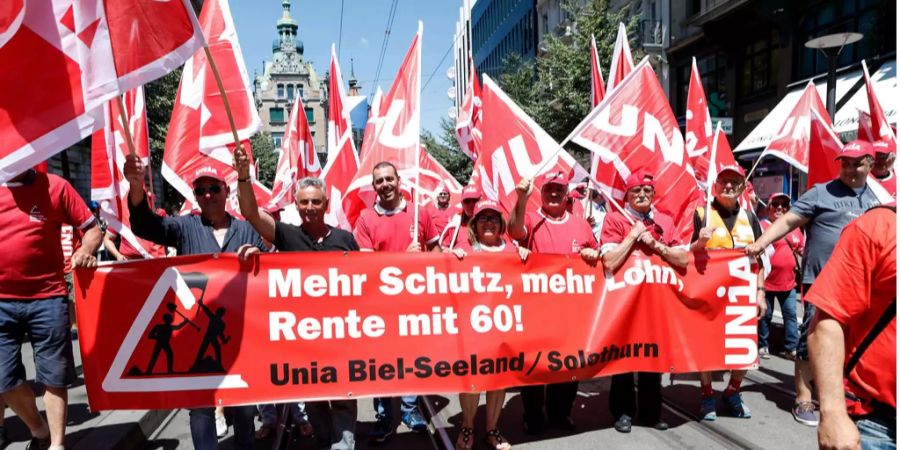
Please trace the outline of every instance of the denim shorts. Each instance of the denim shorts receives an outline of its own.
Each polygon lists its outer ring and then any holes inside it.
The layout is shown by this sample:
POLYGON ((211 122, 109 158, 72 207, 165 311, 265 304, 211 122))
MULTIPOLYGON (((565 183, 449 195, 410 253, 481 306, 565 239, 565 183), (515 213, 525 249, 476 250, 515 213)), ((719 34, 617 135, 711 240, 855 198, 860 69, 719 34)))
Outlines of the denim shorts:
POLYGON ((49 387, 64 388, 72 384, 76 378, 69 320, 67 298, 63 297, 35 300, 16 300, 0 299, 0 392, 8 392, 26 380, 25 367, 22 360, 21 348, 27 334, 33 348, 36 374, 35 381, 49 387))
MULTIPOLYGON (((815 306, 808 302, 804 301, 803 305, 804 307, 803 315, 799 330, 799 338, 796 355, 798 360, 807 361, 809 360, 808 346, 808 339, 809 329, 815 314, 815 306)), ((803 291, 804 299, 811 285, 804 285, 803 291)))

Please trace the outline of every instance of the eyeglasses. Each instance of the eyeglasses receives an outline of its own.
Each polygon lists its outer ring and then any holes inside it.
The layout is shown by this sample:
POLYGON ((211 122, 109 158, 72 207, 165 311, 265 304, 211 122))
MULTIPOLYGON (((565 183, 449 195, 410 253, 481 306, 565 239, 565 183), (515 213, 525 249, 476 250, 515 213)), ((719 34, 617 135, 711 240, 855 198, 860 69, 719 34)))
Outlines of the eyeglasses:
POLYGON ((724 186, 728 184, 730 184, 735 187, 741 186, 744 182, 743 178, 736 178, 738 179, 730 178, 720 178, 716 180, 717 185, 718 184, 724 186))
POLYGON ((633 194, 637 194, 642 193, 649 194, 654 192, 654 188, 650 186, 645 186, 641 187, 636 187, 628 190, 633 194))
POLYGON ((476 218, 476 222, 493 222, 500 223, 502 220, 499 216, 495 215, 480 215, 476 218))
POLYGON ((194 187, 194 193, 196 197, 202 197, 208 192, 213 195, 218 194, 222 191, 222 187, 219 185, 213 185, 205 188, 203 187, 194 187))
POLYGON ((478 202, 478 199, 466 199, 461 202, 465 204, 470 203, 474 204, 478 202))

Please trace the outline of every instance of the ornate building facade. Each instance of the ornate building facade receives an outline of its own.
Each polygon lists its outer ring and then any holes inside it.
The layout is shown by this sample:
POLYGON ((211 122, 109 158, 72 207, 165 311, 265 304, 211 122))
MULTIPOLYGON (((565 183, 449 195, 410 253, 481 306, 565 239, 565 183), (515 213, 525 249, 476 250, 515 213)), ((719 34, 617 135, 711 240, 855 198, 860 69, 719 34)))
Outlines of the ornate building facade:
POLYGON ((326 118, 325 114, 326 86, 324 79, 320 80, 311 63, 303 59, 304 46, 298 35, 298 22, 291 17, 290 8, 290 0, 282 0, 283 16, 277 22, 277 36, 272 45, 273 59, 265 62, 263 74, 254 76, 254 96, 263 126, 263 131, 269 132, 277 149, 281 146, 290 112, 296 99, 302 99, 316 149, 323 161, 326 150, 326 118))

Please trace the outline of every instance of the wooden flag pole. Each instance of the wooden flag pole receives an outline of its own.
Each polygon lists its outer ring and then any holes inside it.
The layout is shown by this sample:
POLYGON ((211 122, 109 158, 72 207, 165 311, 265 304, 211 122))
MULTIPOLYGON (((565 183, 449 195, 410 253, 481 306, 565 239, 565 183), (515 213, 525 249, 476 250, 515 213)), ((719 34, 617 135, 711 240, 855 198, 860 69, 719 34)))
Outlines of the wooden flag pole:
POLYGON ((233 136, 235 144, 235 149, 241 145, 237 132, 236 126, 233 115, 220 74, 219 74, 218 70, 208 46, 204 46, 204 50, 209 64, 217 84, 218 89, 222 97, 223 103, 233 136))
POLYGON ((128 119, 126 116, 124 103, 121 95, 117 95, 116 98, 120 120, 122 124, 124 135, 125 133, 125 138, 129 151, 129 155, 133 156, 137 154, 131 134, 128 124, 128 119))

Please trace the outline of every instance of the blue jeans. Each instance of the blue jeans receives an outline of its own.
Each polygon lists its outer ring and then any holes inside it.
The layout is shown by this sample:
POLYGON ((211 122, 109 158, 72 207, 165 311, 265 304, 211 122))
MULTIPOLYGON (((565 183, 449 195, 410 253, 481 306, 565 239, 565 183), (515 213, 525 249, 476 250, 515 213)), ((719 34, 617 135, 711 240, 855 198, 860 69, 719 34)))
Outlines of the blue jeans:
POLYGON ((57 388, 65 388, 74 382, 76 377, 66 296, 35 300, 14 300, 0 299, 0 392, 8 392, 26 381, 26 373, 21 354, 21 347, 27 334, 29 338, 34 352, 35 371, 35 381, 47 386, 57 388))
POLYGON ((807 340, 809 329, 816 310, 815 306, 808 302, 804 302, 804 312, 802 321, 799 329, 800 333, 800 337, 797 348, 797 357, 799 360, 808 361, 809 359, 807 340))
MULTIPOLYGON (((189 410, 190 427, 192 442, 195 450, 216 450, 218 441, 216 430, 214 408, 193 408, 189 410)), ((232 424, 234 428, 234 448, 240 450, 251 450, 255 442, 255 429, 254 418, 256 411, 255 405, 227 407, 224 414, 232 414, 232 424)))
POLYGON ((860 435, 862 450, 896 450, 896 436, 895 421, 890 421, 882 420, 878 418, 864 417, 856 422, 860 435))
POLYGON ((776 300, 780 303, 783 318, 785 334, 784 341, 784 347, 786 351, 791 352, 796 351, 799 338, 799 333, 797 321, 796 306, 797 295, 795 290, 788 291, 767 291, 765 296, 767 304, 767 310, 763 319, 759 321, 758 328, 758 340, 760 348, 769 347, 769 342, 770 328, 774 310, 774 304, 776 300))
MULTIPOLYGON (((392 423, 393 417, 392 402, 392 398, 373 398, 374 402, 373 402, 377 420, 392 423)), ((418 411, 418 406, 417 404, 418 396, 401 396, 401 417, 404 417, 408 414, 414 411, 418 411)))

